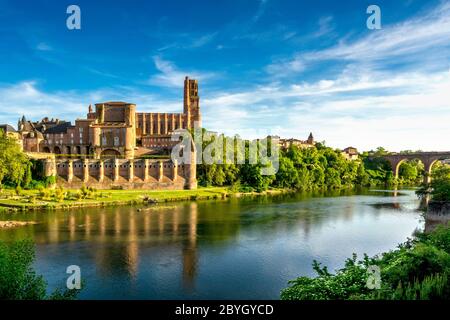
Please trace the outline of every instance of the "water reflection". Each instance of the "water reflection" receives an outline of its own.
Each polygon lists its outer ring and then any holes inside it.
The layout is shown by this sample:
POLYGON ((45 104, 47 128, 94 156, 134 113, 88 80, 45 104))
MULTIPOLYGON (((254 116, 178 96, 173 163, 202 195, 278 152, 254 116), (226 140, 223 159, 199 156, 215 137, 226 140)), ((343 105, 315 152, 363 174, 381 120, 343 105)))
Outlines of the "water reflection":
POLYGON ((37 267, 51 285, 58 285, 65 275, 48 271, 49 266, 56 270, 65 270, 64 266, 74 263, 83 267, 88 285, 83 297, 96 298, 277 298, 279 291, 287 281, 301 274, 311 274, 311 260, 318 259, 335 266, 353 252, 373 254, 392 248, 411 234, 419 224, 418 202, 412 192, 360 190, 359 192, 342 191, 329 193, 301 194, 162 205, 141 208, 133 207, 82 209, 58 212, 18 214, 15 220, 34 220, 40 223, 22 228, 0 231, 0 240, 33 238, 38 248, 37 267))

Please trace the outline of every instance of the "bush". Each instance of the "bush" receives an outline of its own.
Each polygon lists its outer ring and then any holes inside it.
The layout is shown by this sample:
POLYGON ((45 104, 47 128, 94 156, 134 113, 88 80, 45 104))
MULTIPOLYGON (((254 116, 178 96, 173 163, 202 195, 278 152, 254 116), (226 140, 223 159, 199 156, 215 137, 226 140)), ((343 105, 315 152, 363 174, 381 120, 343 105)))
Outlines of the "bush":
POLYGON ((64 201, 64 200, 66 197, 66 193, 63 188, 64 187, 59 187, 55 190, 54 199, 55 197, 55 201, 60 202, 64 201))
POLYGON ((20 185, 17 185, 15 189, 15 193, 17 196, 21 196, 22 194, 22 189, 20 185))
POLYGON ((54 299, 71 299, 75 298, 78 292, 77 290, 58 290, 49 296, 46 293, 46 283, 42 276, 36 274, 32 267, 34 259, 34 246, 32 242, 28 240, 10 243, 0 242, 0 300, 31 300, 54 299))
POLYGON ((44 188, 40 189, 38 194, 42 201, 43 200, 49 200, 51 194, 50 190, 46 189, 47 188, 44 188))
POLYGON ((367 275, 367 267, 369 264, 369 260, 366 256, 364 261, 358 261, 355 254, 353 257, 347 260, 343 269, 338 270, 335 275, 329 273, 326 267, 321 267, 317 261, 313 261, 313 267, 318 276, 315 278, 301 277, 295 280, 288 282, 292 285, 281 292, 281 299, 286 300, 326 300, 349 299, 356 299, 370 294, 370 289, 366 287, 367 275))

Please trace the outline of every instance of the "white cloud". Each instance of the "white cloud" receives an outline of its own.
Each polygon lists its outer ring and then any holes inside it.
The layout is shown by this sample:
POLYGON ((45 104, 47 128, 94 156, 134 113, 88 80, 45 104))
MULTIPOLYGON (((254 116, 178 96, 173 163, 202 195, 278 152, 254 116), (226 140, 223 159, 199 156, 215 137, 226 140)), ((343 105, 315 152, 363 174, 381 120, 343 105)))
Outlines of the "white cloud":
POLYGON ((252 21, 255 23, 262 17, 266 10, 266 5, 267 7, 268 0, 259 0, 259 3, 257 11, 255 15, 253 16, 252 21))
MULTIPOLYGON (((373 67, 378 63, 404 61, 408 62, 421 61, 425 59, 432 61, 434 57, 446 60, 450 54, 442 55, 442 50, 450 52, 450 3, 444 1, 441 5, 423 15, 412 18, 401 23, 383 26, 381 30, 372 31, 367 30, 365 36, 354 41, 342 40, 336 45, 322 50, 301 52, 296 53, 293 57, 276 61, 267 67, 266 71, 270 74, 277 73, 281 76, 290 76, 294 73, 298 73, 304 70, 310 64, 328 60, 338 60, 342 62, 350 62, 371 63, 373 67)), ((322 31, 326 32, 328 22, 325 19, 322 23, 322 31)))
POLYGON ((40 89, 35 81, 27 81, 0 87, 0 123, 6 123, 16 126, 18 118, 24 115, 29 119, 36 121, 46 117, 63 119, 73 123, 76 118, 85 118, 89 104, 93 104, 106 101, 125 101, 137 104, 138 111, 143 112, 182 112, 182 93, 177 97, 172 100, 163 99, 157 96, 143 93, 130 88, 123 87, 119 88, 97 90, 86 92, 75 91, 57 92, 46 92, 40 89))
POLYGON ((310 60, 342 59, 351 60, 376 60, 390 58, 395 56, 413 54, 425 51, 432 53, 428 50, 442 46, 448 48, 450 44, 450 3, 443 3, 438 7, 422 16, 415 17, 404 22, 384 27, 378 31, 369 31, 368 35, 358 41, 351 43, 340 42, 337 46, 321 51, 309 53, 305 55, 305 59, 310 60))
POLYGON ((165 87, 172 87, 179 88, 183 87, 184 83, 184 78, 187 76, 200 80, 211 79, 216 75, 208 72, 201 72, 192 70, 190 71, 181 71, 171 62, 163 59, 159 56, 155 56, 153 59, 155 66, 159 73, 152 76, 149 81, 149 84, 165 87))
POLYGON ((40 118, 47 116, 58 118, 73 116, 80 113, 84 107, 82 102, 77 98, 72 96, 68 93, 47 94, 41 91, 36 88, 36 83, 32 81, 28 81, 0 88, 0 110, 1 122, 6 122, 14 125, 19 116, 24 115, 29 118, 40 118))
POLYGON ((323 16, 325 17, 321 17, 318 22, 318 29, 314 34, 313 32, 313 37, 319 37, 323 36, 327 34, 333 30, 332 21, 333 23, 333 17, 331 16, 323 16))
POLYGON ((51 51, 54 49, 51 46, 46 43, 42 42, 40 43, 36 46, 36 48, 37 50, 42 51, 51 51))
POLYGON ((209 43, 216 37, 217 33, 218 32, 214 32, 214 33, 207 34, 202 36, 198 38, 193 40, 191 44, 190 43, 189 48, 197 48, 202 47, 207 44, 209 43))

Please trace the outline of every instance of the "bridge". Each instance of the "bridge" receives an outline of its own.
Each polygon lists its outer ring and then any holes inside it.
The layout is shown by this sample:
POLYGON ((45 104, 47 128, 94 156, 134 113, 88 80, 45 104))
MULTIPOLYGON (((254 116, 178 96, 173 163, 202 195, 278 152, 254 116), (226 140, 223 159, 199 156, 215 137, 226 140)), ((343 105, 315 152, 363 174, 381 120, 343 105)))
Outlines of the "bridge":
POLYGON ((426 152, 406 153, 404 154, 396 153, 383 156, 381 157, 385 159, 390 162, 395 177, 398 178, 400 165, 405 161, 414 160, 420 160, 424 164, 425 170, 424 183, 429 183, 431 180, 431 171, 434 164, 438 161, 443 160, 450 159, 450 151, 446 152, 426 152))

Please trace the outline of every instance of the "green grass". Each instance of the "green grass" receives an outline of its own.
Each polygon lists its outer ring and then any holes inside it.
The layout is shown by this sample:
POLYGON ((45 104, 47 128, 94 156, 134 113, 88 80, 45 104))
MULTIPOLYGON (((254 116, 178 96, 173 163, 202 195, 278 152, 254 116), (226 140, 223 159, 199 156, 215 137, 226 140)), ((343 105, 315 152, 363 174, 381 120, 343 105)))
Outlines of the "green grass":
MULTIPOLYGON (((224 187, 210 187, 206 188, 200 188, 196 190, 96 190, 89 198, 77 200, 73 199, 68 200, 67 198, 61 201, 57 201, 49 198, 41 199, 38 190, 23 190, 18 197, 13 190, 3 190, 0 196, 0 208, 5 207, 22 210, 32 210, 34 209, 80 207, 85 206, 100 206, 143 203, 148 200, 158 202, 181 201, 207 199, 218 199, 226 197, 230 194, 229 189, 224 187), (35 198, 34 203, 30 202, 33 197, 35 198)), ((74 194, 80 191, 73 189, 67 189, 63 190, 74 194)))

